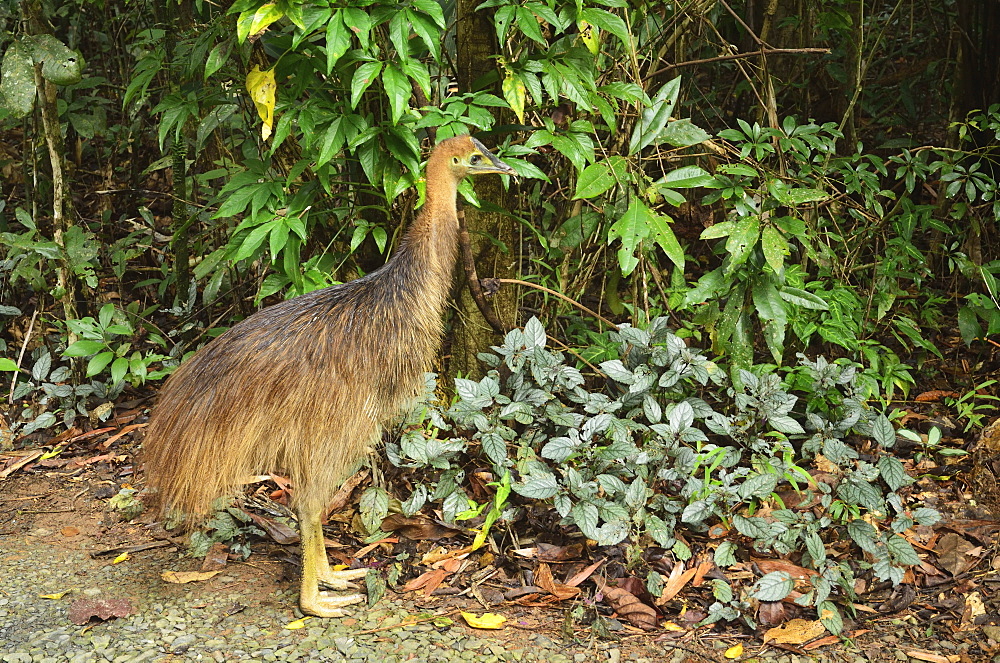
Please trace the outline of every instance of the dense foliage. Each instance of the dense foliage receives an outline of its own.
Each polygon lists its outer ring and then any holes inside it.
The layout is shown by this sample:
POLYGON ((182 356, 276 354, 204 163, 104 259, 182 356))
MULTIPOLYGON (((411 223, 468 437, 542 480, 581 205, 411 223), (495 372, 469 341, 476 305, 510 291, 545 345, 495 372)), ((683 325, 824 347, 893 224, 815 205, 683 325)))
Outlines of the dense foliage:
MULTIPOLYGON (((451 406, 430 405, 386 450, 391 464, 415 472, 400 507, 408 515, 434 503, 448 522, 477 520, 480 546, 495 523, 508 521, 531 501, 551 504, 562 527, 606 547, 626 543, 638 565, 641 545, 654 544, 683 561, 693 553, 685 535, 722 527, 715 563, 730 565, 743 541, 817 571, 802 605, 815 606, 830 630, 840 630, 832 596, 850 596, 852 574, 867 570, 896 584, 917 556, 900 533, 937 516, 909 500, 903 460, 893 455, 892 400, 908 394, 919 370, 945 357, 939 338, 954 327, 971 348, 999 330, 996 147, 1000 132, 1000 106, 967 107, 922 92, 954 79, 946 29, 957 30, 952 2, 931 19, 906 16, 901 3, 778 2, 767 13, 755 2, 674 4, 617 0, 442 2, 436 0, 316 2, 154 3, 148 13, 85 0, 67 6, 7 2, 0 7, 0 165, 7 186, 0 204, 0 372, 9 408, 0 447, 35 443, 40 433, 107 418, 120 395, 166 375, 188 354, 259 305, 359 276, 382 263, 422 196, 421 157, 436 139, 473 131, 521 175, 506 197, 479 200, 469 184, 461 192, 473 207, 503 211, 520 229, 513 241, 491 236, 492 250, 520 268, 523 278, 624 323, 614 330, 541 290, 522 293, 522 308, 537 314, 484 357, 484 377, 457 379, 451 406), (845 532, 866 555, 854 566, 827 558, 824 547, 845 532), (470 505, 468 469, 487 466, 493 501, 470 505), (486 46, 488 67, 472 84, 458 83, 486 46), (894 70, 916 52, 931 54, 911 70, 894 70), (565 351, 548 350, 545 328, 565 351), (471 20, 489 30, 461 30, 471 20)), ((709 621, 746 617, 747 600, 778 601, 791 591, 790 578, 766 575, 749 596, 717 584, 709 621)), ((391 503, 389 489, 377 485, 364 494, 361 519, 374 537, 391 503)), ((981 424, 980 385, 967 384, 956 404, 968 425, 981 424)), ((221 514, 216 521, 225 538, 253 528, 221 514)), ((645 577, 654 596, 663 579, 653 570, 645 577)))

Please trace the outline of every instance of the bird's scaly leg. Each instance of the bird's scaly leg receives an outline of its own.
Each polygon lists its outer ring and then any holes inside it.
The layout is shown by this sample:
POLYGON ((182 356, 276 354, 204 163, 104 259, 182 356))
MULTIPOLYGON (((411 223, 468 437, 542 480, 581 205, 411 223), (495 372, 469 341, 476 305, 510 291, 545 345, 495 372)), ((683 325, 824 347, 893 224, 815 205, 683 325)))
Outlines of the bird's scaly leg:
POLYGON ((335 589, 346 589, 354 587, 349 581, 363 577, 368 570, 361 569, 334 571, 330 568, 323 542, 321 516, 319 512, 303 509, 298 512, 300 530, 302 558, 302 579, 300 591, 300 607, 303 613, 323 617, 339 617, 345 614, 341 608, 364 601, 365 597, 359 594, 337 596, 319 589, 320 582, 335 589))

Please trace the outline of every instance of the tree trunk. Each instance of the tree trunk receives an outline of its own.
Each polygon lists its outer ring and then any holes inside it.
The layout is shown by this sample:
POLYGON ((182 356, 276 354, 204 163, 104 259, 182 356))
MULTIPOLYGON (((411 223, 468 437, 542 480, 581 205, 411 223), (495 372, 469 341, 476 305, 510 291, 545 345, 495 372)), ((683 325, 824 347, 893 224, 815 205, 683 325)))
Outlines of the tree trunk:
MULTIPOLYGON (((503 215, 466 208, 466 218, 474 259, 480 277, 513 278, 516 272, 517 236, 514 222, 503 215)), ((458 83, 463 92, 475 91, 477 79, 493 71, 495 66, 491 55, 497 51, 491 36, 495 34, 492 19, 492 9, 476 10, 479 0, 459 0, 457 8, 458 83)), ((452 321, 453 339, 447 373, 449 381, 457 376, 476 377, 482 372, 476 356, 498 342, 497 336, 482 316, 467 286, 465 273, 458 275, 461 284, 452 321)), ((517 307, 516 290, 505 286, 489 301, 502 325, 508 329, 517 324, 517 307)), ((489 177, 477 182, 476 189, 480 201, 502 208, 509 208, 510 196, 504 191, 499 177, 489 177)))

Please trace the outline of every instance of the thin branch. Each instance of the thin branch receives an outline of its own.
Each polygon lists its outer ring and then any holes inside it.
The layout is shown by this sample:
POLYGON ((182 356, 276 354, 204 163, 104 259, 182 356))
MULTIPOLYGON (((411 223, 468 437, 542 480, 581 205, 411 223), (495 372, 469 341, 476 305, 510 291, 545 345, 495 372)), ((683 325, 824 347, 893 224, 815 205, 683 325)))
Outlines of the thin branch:
POLYGON ((668 65, 649 74, 643 77, 644 81, 665 72, 677 68, 721 61, 735 60, 775 54, 828 54, 831 52, 829 48, 776 48, 770 49, 764 48, 755 51, 682 62, 668 65))
POLYGON ((483 317, 497 334, 502 336, 507 333, 491 306, 486 302, 476 268, 469 235, 465 217, 464 209, 458 209, 459 231, 459 242, 464 270, 471 295, 483 317))
POLYGON ((618 325, 605 318, 587 307, 564 295, 556 291, 534 283, 516 279, 488 279, 492 281, 502 284, 522 285, 540 290, 565 301, 603 322, 614 329, 618 329, 618 325))

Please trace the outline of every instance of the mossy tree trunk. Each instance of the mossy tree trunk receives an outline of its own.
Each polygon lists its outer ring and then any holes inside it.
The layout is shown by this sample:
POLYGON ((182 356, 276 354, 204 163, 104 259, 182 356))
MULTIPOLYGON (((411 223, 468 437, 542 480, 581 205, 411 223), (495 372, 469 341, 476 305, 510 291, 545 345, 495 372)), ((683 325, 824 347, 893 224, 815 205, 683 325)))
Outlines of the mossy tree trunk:
MULTIPOLYGON (((489 9, 475 11, 480 0, 459 0, 457 6, 458 83, 463 92, 474 91, 480 87, 479 80, 496 70, 492 55, 498 51, 494 39, 493 12, 489 9)), ((514 221, 502 214, 483 212, 467 206, 465 214, 474 258, 480 278, 512 278, 516 272, 517 234, 514 221)), ((457 275, 461 285, 452 318, 453 339, 447 373, 449 381, 459 375, 476 377, 482 373, 476 354, 487 350, 500 340, 483 317, 471 295, 463 272, 457 275)), ((505 286, 489 301, 502 325, 509 329, 517 324, 517 307, 516 290, 505 286)), ((476 181, 476 192, 481 202, 505 209, 510 207, 510 196, 504 191, 500 177, 486 177, 476 181)))

